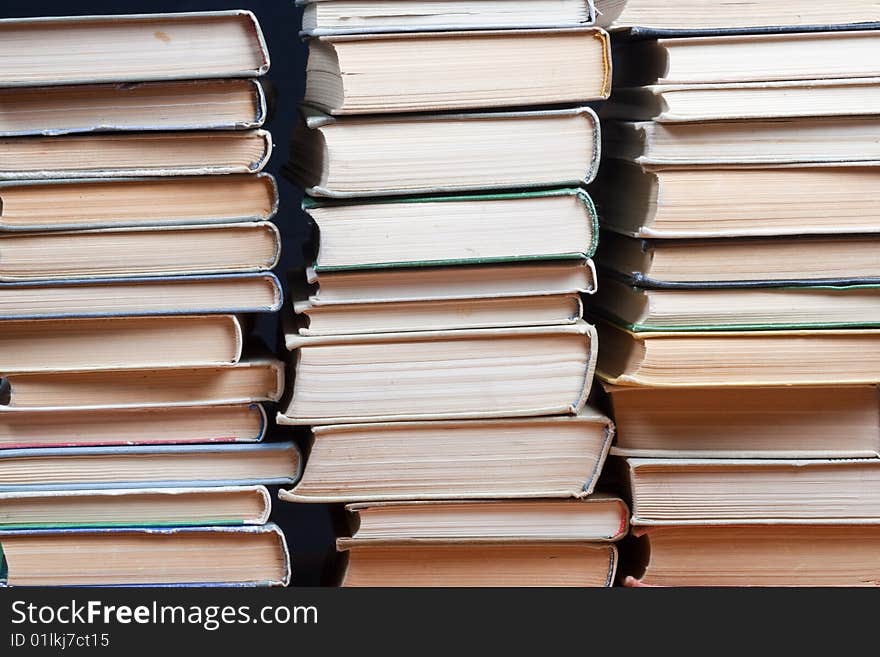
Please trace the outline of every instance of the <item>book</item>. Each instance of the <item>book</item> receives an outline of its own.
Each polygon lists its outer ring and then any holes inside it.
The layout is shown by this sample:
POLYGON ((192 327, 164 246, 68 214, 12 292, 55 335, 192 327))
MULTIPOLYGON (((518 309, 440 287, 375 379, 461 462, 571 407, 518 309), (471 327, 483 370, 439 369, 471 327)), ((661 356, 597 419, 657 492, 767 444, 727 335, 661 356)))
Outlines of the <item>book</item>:
POLYGON ((607 587, 613 584, 617 566, 617 548, 612 544, 529 544, 477 545, 446 543, 435 545, 374 546, 353 543, 346 546, 348 557, 340 585, 346 587, 420 587, 431 586, 454 587, 607 587))
POLYGON ((0 546, 4 555, 3 584, 10 586, 197 586, 286 586, 290 580, 289 553, 283 533, 274 523, 260 526, 238 527, 125 528, 93 530, 8 531, 0 533, 0 546))
POLYGON ((731 524, 757 522, 780 524, 807 522, 814 524, 876 524, 880 513, 880 459, 857 460, 811 460, 731 459, 727 460, 679 459, 628 459, 632 488, 633 523, 639 525, 668 524, 731 524))
POLYGON ((0 449, 16 448, 98 446, 105 445, 141 445, 171 443, 200 443, 259 442, 264 438, 268 424, 265 411, 259 403, 198 406, 140 407, 105 409, 41 409, 23 410, 13 413, 0 413, 0 449))
POLYGON ((280 499, 293 502, 319 503, 510 498, 583 498, 593 493, 614 434, 611 420, 588 408, 575 416, 536 418, 507 418, 495 420, 403 422, 315 426, 307 466, 296 489, 279 491, 280 499))
POLYGON ((659 84, 725 83, 863 78, 880 77, 880 39, 876 30, 856 30, 791 33, 771 32, 752 34, 628 41, 618 44, 614 50, 614 86, 637 86, 659 84))
POLYGON ((307 425, 429 419, 470 419, 575 414, 584 407, 591 384, 596 355, 595 328, 583 322, 565 326, 396 333, 373 335, 310 337, 286 334, 287 349, 295 351, 289 404, 277 418, 279 424, 307 425))
POLYGON ((602 347, 596 374, 606 382, 617 385, 689 388, 698 387, 797 385, 854 385, 878 383, 880 368, 880 331, 872 329, 802 331, 676 332, 646 332, 634 333, 601 321, 597 326, 602 347))
POLYGON ((605 386, 605 391, 613 408, 617 431, 611 453, 618 456, 672 458, 880 458, 880 397, 877 386, 690 388, 685 390, 645 387, 605 386))
POLYGON ((11 234, 0 237, 0 281, 22 281, 120 277, 192 275, 218 273, 245 273, 271 270, 277 263, 281 252, 281 239, 279 229, 271 222, 251 222, 220 225, 109 228, 105 229, 11 234))
POLYGON ((260 172, 270 158, 272 144, 271 136, 263 130, 209 131, 95 134, 54 137, 0 138, 0 180, 49 180, 73 178, 108 178, 149 176, 209 175, 260 172))
POLYGON ((51 136, 92 132, 232 129, 248 129, 261 127, 266 118, 266 101, 261 85, 254 80, 244 79, 222 80, 209 80, 131 84, 112 84, 0 89, 0 136, 5 137, 42 135, 51 136))
POLYGON ((0 76, 0 87, 22 86, 27 87, 108 82, 112 83, 209 78, 259 77, 269 69, 269 56, 259 23, 252 12, 241 10, 231 11, 3 19, 0 23, 0 59, 8 63, 0 76))
POLYGON ((267 173, 229 175, 126 179, 45 181, 14 181, 0 182, 0 231, 38 231, 94 229, 116 227, 190 225, 268 221, 276 214, 278 207, 278 190, 274 178, 267 173))
POLYGON ((459 196, 433 196, 337 202, 307 198, 302 206, 316 226, 318 248, 314 266, 317 272, 397 267, 448 266, 531 260, 586 259, 594 254, 598 240, 598 216, 588 193, 576 188, 553 190, 459 196), (542 228, 535 234, 537 224, 542 228))
POLYGON ((287 174, 312 196, 341 198, 394 195, 422 195, 460 192, 578 186, 590 182, 595 176, 600 160, 599 122, 594 111, 585 106, 572 109, 369 117, 352 117, 341 120, 306 109, 293 135, 287 174))
POLYGON ((615 88, 611 99, 602 109, 602 118, 639 121, 652 120, 661 123, 675 123, 732 120, 757 120, 775 118, 850 116, 863 116, 873 114, 880 100, 880 78, 870 78, 724 83, 670 84, 615 88))
POLYGON ((880 526, 856 523, 836 526, 816 526, 809 523, 792 525, 691 526, 638 528, 633 531, 641 538, 643 549, 649 556, 639 580, 633 581, 629 585, 655 586, 812 586, 870 586, 875 587, 880 579, 876 558, 880 537, 880 526))
POLYGON ((555 294, 551 295, 514 297, 491 299, 472 298, 468 299, 340 304, 314 304, 310 299, 294 302, 294 311, 299 313, 291 330, 302 336, 323 336, 489 328, 502 328, 575 324, 583 316, 583 306, 579 294, 555 294))
POLYGON ((576 293, 592 294, 597 290, 595 269, 591 260, 563 260, 545 262, 526 262, 470 266, 324 272, 320 273, 311 267, 293 277, 291 284, 296 308, 304 308, 306 303, 311 307, 348 306, 355 304, 375 305, 406 302, 474 301, 506 300, 576 293))
POLYGON ((273 273, 254 274, 224 274, 195 276, 66 280, 26 282, 0 283, 0 318, 7 320, 57 320, 77 318, 113 318, 123 316, 169 316, 199 313, 217 314, 274 312, 280 308, 283 300, 280 283, 273 273))
POLYGON ((243 348, 243 330, 241 321, 234 315, 194 315, 171 317, 121 317, 94 319, 67 319, 0 322, 0 371, 5 375, 21 372, 54 372, 94 368, 127 368, 176 367, 237 363, 241 357, 243 348))
POLYGON ((595 9, 591 0, 540 0, 525 2, 518 0, 483 0, 464 2, 441 0, 414 1, 410 0, 395 0, 393 10, 389 10, 387 3, 356 0, 298 0, 297 5, 303 7, 301 35, 308 36, 339 33, 373 33, 520 28, 548 28, 566 26, 589 26, 595 21, 595 9))
POLYGON ((878 237, 872 234, 860 235, 805 236, 799 239, 767 238, 696 239, 680 240, 644 240, 609 232, 602 232, 603 252, 599 254, 600 266, 640 286, 670 286, 712 287, 716 284, 755 284, 760 286, 880 284, 880 261, 877 257, 878 237), (613 254, 606 259, 604 253, 613 254))
POLYGON ((880 285, 778 287, 774 288, 759 287, 704 289, 656 289, 635 287, 612 276, 607 276, 590 306, 595 314, 608 318, 634 332, 665 331, 685 331, 861 328, 880 327, 880 285))
POLYGON ((4 510, 0 523, 0 530, 86 529, 121 527, 177 527, 215 525, 264 525, 268 520, 271 504, 269 492, 264 486, 243 486, 239 487, 194 488, 151 488, 57 491, 17 492, 0 493, 0 497, 4 510))
POLYGON ((780 0, 770 3, 760 0, 739 0, 735 3, 707 2, 703 0, 676 0, 674 4, 655 0, 595 0, 599 24, 617 29, 627 29, 639 27, 655 30, 706 30, 719 31, 755 28, 783 28, 790 25, 805 28, 828 29, 833 26, 852 24, 869 24, 877 22, 876 3, 872 0, 839 0, 832 4, 819 0, 780 0))
POLYGON ((649 122, 605 122, 603 147, 608 157, 634 162, 641 165, 722 165, 739 166, 776 164, 806 167, 848 164, 852 166, 875 166, 880 159, 880 123, 875 116, 862 117, 846 117, 674 124, 649 122))
POLYGON ((524 541, 583 542, 613 543, 627 535, 628 509, 622 500, 608 495, 597 494, 578 500, 495 500, 479 502, 463 500, 418 502, 369 502, 347 505, 346 510, 353 514, 353 533, 351 538, 337 538, 337 548, 342 549, 349 545, 420 545, 433 542, 455 542, 461 544, 507 543, 524 541))
POLYGON ((875 190, 880 178, 880 168, 845 164, 809 167, 755 167, 723 168, 704 166, 678 168, 651 166, 641 167, 620 161, 606 160, 591 191, 600 208, 603 228, 635 237, 651 239, 781 236, 797 236, 813 234, 867 234, 880 232, 880 227, 871 218, 875 190), (748 191, 731 199, 731 189, 748 191))
POLYGON ((0 451, 0 491, 89 490, 93 489, 267 485, 293 485, 299 479, 302 463, 299 448, 293 443, 266 443, 262 444, 161 445, 105 447, 77 447, 30 449, 10 449, 0 451))
POLYGON ((6 373, 0 381, 0 409, 11 412, 21 409, 84 408, 103 409, 129 407, 213 405, 279 401, 284 388, 284 365, 279 361, 269 358, 250 358, 234 364, 192 367, 173 366, 144 369, 89 369, 58 372, 6 373))
POLYGON ((596 28, 569 28, 565 29, 363 34, 320 36, 310 40, 306 77, 305 104, 335 115, 396 112, 413 112, 579 103, 606 98, 610 91, 610 46, 608 34, 596 28))

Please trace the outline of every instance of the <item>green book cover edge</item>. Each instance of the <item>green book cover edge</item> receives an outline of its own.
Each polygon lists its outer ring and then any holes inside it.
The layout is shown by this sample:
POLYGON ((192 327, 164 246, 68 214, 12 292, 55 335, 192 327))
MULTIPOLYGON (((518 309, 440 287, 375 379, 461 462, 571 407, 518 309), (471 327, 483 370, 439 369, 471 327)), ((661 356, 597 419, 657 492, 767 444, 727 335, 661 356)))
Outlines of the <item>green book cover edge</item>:
POLYGON ((417 203, 440 202, 456 202, 480 200, 512 200, 526 198, 541 198, 572 195, 579 197, 584 204, 590 217, 592 241, 584 252, 556 254, 483 258, 469 258, 429 261, 405 261, 349 266, 315 266, 315 272, 323 273, 384 269, 417 268, 515 263, 542 261, 577 260, 589 259, 595 255, 599 241, 599 218, 594 202, 586 190, 579 188, 560 188, 547 190, 526 190, 515 192, 493 193, 447 196, 421 196, 373 199, 319 200, 309 196, 305 196, 301 206, 306 213, 311 208, 341 205, 370 204, 417 203))
POLYGON ((591 309, 591 313, 616 325, 632 333, 704 332, 724 332, 737 331, 748 332, 771 331, 814 330, 838 330, 868 328, 880 328, 880 322, 816 323, 741 324, 672 325, 653 325, 637 323, 627 323, 614 315, 597 309, 591 309))

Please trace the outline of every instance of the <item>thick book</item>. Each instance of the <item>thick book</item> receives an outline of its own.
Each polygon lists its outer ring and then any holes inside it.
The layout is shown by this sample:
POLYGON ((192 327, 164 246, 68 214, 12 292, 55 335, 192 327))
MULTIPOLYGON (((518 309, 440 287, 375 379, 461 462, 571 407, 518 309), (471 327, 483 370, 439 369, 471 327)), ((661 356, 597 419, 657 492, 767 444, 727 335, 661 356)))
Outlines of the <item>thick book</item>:
POLYGON ((123 446, 115 447, 80 447, 1 450, 0 455, 0 491, 88 490, 93 489, 263 485, 294 485, 301 474, 302 460, 298 447, 293 443, 264 443, 260 444, 123 446))
POLYGON ((314 427, 308 463, 300 483, 292 490, 278 493, 282 501, 319 503, 510 498, 584 498, 593 492, 615 433, 611 421, 597 412, 587 409, 575 416, 464 421, 397 422, 350 425, 327 425, 314 427))
POLYGON ((579 293, 511 297, 366 303, 338 304, 314 304, 308 298, 295 302, 293 310, 298 313, 290 330, 302 336, 323 336, 489 328, 570 325, 582 319, 583 307, 579 293))
POLYGON ((879 233, 880 225, 872 219, 876 188, 880 182, 880 167, 845 164, 804 167, 754 167, 724 168, 705 166, 683 167, 641 166, 616 160, 608 160, 603 163, 595 184, 590 188, 601 211, 602 225, 609 230, 634 237, 666 239, 735 237, 756 237, 879 233), (732 197, 731 189, 748 191, 732 197))
POLYGON ((617 567, 617 550, 615 544, 591 543, 546 543, 514 542, 502 544, 475 545, 451 543, 393 546, 352 543, 346 545, 347 561, 340 581, 343 587, 595 587, 608 587, 613 584, 617 567))
POLYGON ((107 409, 39 409, 23 410, 13 413, 0 413, 0 449, 14 448, 65 447, 113 445, 144 445, 170 443, 181 444, 260 442, 265 436, 268 424, 265 409, 258 403, 199 406, 135 407, 107 409))
POLYGON ((739 0, 735 2, 708 2, 704 0, 677 0, 670 2, 659 0, 595 0, 599 24, 618 30, 679 32, 683 33, 730 32, 739 31, 828 30, 838 26, 869 26, 878 24, 876 0, 839 0, 833 3, 822 0, 777 0, 773 2, 762 0, 739 0))
POLYGON ((704 331, 865 328, 880 327, 880 285, 718 288, 678 289, 659 289, 636 287, 613 276, 606 276, 590 305, 591 312, 611 320, 634 332, 704 331))
POLYGON ((861 235, 812 235, 794 239, 784 237, 697 239, 639 239, 608 231, 602 233, 603 252, 599 254, 599 265, 627 281, 643 287, 738 287, 742 286, 771 287, 814 285, 880 284, 880 261, 877 257, 880 236, 875 234, 861 235))
POLYGON ((639 525, 716 524, 760 523, 787 524, 806 522, 813 524, 877 524, 880 513, 880 459, 849 460, 697 459, 637 459, 628 459, 632 491, 633 523, 639 525))
POLYGON ((634 534, 639 537, 645 559, 635 572, 638 578, 627 579, 627 586, 715 587, 728 586, 794 587, 865 586, 876 587, 880 577, 877 554, 880 549, 880 525, 856 522, 839 526, 817 525, 805 521, 798 524, 743 524, 728 526, 639 527, 634 529, 634 534))
POLYGON ((342 198, 394 195, 421 195, 498 190, 562 187, 576 187, 589 182, 596 176, 601 155, 599 119, 588 106, 569 109, 366 117, 353 117, 341 120, 306 109, 293 135, 287 174, 313 196, 342 198))
POLYGON ((582 321, 566 326, 436 331, 350 336, 302 337, 295 333, 286 335, 287 348, 295 352, 289 403, 277 419, 280 424, 306 425, 434 419, 470 419, 575 414, 583 408, 591 386, 596 357, 596 329, 582 321))
POLYGON ((426 196, 338 202, 307 197, 302 207, 315 223, 318 248, 313 267, 318 273, 359 269, 463 265, 590 258, 595 252, 598 241, 598 216, 590 196, 580 188, 458 196, 426 196))
POLYGON ((560 260, 554 261, 451 267, 418 267, 406 269, 394 269, 326 272, 321 274, 311 267, 294 275, 291 280, 292 296, 298 313, 307 307, 339 307, 357 304, 379 305, 404 302, 479 301, 512 300, 527 297, 542 297, 564 294, 594 294, 597 288, 595 267, 592 260, 560 260))
POLYGON ((250 222, 233 224, 208 224, 197 226, 157 226, 10 234, 0 237, 0 281, 7 282, 121 277, 176 276, 222 273, 251 273, 271 270, 278 262, 281 252, 281 239, 279 229, 272 222, 250 222))
POLYGON ((275 179, 267 173, 230 175, 127 179, 42 181, 9 181, 0 183, 0 232, 21 231, 81 230, 105 228, 241 223, 251 221, 268 221, 274 217, 278 208, 278 191, 275 179))
POLYGON ((352 544, 371 545, 418 545, 434 542, 452 542, 460 544, 501 543, 530 541, 543 542, 616 542, 627 535, 629 510, 623 501, 610 495, 597 494, 578 500, 491 500, 479 502, 466 500, 412 502, 367 502, 347 505, 346 510, 353 514, 353 532, 351 538, 337 538, 338 550, 352 544))
POLYGON ((880 458, 880 395, 876 386, 709 388, 674 389, 618 386, 606 386, 617 428, 616 441, 610 453, 618 456, 676 458, 880 458))
POLYGON ((610 92, 611 72, 610 38, 605 31, 593 28, 364 34, 321 36, 310 41, 304 103, 334 115, 400 112, 416 112, 582 103, 607 98, 610 92))
POLYGON ((880 330, 870 329, 798 331, 676 332, 649 332, 633 333, 606 322, 599 322, 598 329, 602 346, 596 372, 603 381, 616 385, 670 387, 743 387, 785 385, 851 385, 880 383, 880 330))
POLYGON ((880 101, 880 77, 865 78, 726 83, 670 84, 615 88, 609 102, 602 107, 602 118, 635 121, 650 120, 661 123, 676 123, 736 120, 754 120, 786 118, 850 116, 863 116, 873 114, 880 101))
POLYGON ((0 380, 0 410, 8 412, 61 409, 88 409, 104 410, 114 408, 139 407, 204 406, 279 401, 284 389, 284 364, 271 358, 250 358, 234 364, 191 367, 173 366, 144 369, 95 368, 79 370, 6 373, 0 380))
POLYGON ((256 274, 226 274, 195 276, 165 276, 132 278, 73 279, 50 281, 0 283, 0 317, 4 320, 65 320, 75 318, 90 318, 103 319, 138 316, 173 316, 203 314, 262 313, 277 311, 281 307, 283 300, 281 285, 273 273, 256 274))
POLYGON ((0 585, 11 586, 219 586, 232 587, 287 586, 291 576, 289 553, 283 532, 274 524, 241 527, 119 528, 86 530, 74 529, 11 531, 0 532, 0 551, 3 561, 0 571, 0 585))
POLYGON ((785 165, 803 167, 852 165, 857 166, 876 166, 880 158, 880 119, 873 115, 865 117, 843 117, 683 123, 629 122, 608 121, 603 123, 603 149, 608 157, 644 165, 749 167, 756 165, 785 165))
POLYGON ((20 86, 24 87, 75 84, 134 82, 212 78, 258 77, 269 69, 269 55, 258 21, 252 12, 241 10, 227 11, 120 15, 0 19, 0 60, 7 63, 0 75, 0 87, 20 86))
POLYGON ((213 131, 108 133, 51 137, 12 137, 0 139, 0 180, 37 180, 153 177, 255 173, 261 171, 271 155, 272 139, 268 132, 260 129, 240 131, 213 131))
POLYGON ((0 493, 0 502, 4 510, 0 523, 0 530, 26 530, 107 528, 118 527, 178 527, 212 525, 263 525, 268 521, 271 505, 270 492, 263 486, 242 486, 236 487, 192 488, 151 488, 57 491, 15 492, 0 493))
POLYGON ((395 0, 393 10, 389 10, 388 3, 379 1, 347 0, 297 0, 296 4, 303 7, 301 36, 312 37, 328 34, 345 34, 472 30, 483 29, 503 29, 581 27, 592 25, 596 17, 592 0, 485 0, 469 1, 429 0, 425 1, 395 0))
POLYGON ((139 368, 219 365, 237 363, 242 356, 244 330, 240 318, 230 315, 196 315, 172 317, 123 317, 92 319, 69 319, 6 321, 0 322, 0 372, 7 375, 18 372, 54 372, 92 368, 139 368))
POLYGON ((664 84, 727 83, 880 77, 880 36, 876 30, 858 30, 850 32, 833 31, 794 33, 771 33, 632 41, 623 41, 614 48, 614 85, 622 87, 664 84))
POLYGON ((266 102, 262 87, 256 80, 235 79, 128 84, 78 85, 74 86, 0 89, 0 137, 31 136, 55 136, 81 133, 126 131, 227 130, 259 128, 266 119, 266 102))

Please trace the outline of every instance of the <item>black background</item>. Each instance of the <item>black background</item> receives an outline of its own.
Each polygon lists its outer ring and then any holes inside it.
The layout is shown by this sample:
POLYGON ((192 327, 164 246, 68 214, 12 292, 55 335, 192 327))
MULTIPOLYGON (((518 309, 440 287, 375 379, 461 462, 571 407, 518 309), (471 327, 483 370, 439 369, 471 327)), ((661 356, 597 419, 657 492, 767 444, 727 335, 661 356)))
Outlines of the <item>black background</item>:
MULTIPOLYGON (((85 0, 0 0, 0 17, 7 18, 19 17, 176 12, 247 9, 253 12, 258 18, 270 51, 271 65, 266 77, 274 88, 273 110, 265 127, 272 133, 275 149, 266 170, 277 177, 280 195, 280 208, 275 220, 283 236, 283 255, 277 271, 282 280, 286 271, 303 265, 301 247, 306 235, 306 219, 300 210, 302 192, 280 176, 280 169, 288 159, 288 145, 297 107, 303 95, 305 65, 307 48, 298 36, 302 11, 294 6, 294 0, 175 0, 147 2, 138 0, 115 1, 85 0)), ((317 585, 325 566, 325 560, 334 554, 333 533, 329 510, 325 505, 296 505, 280 502, 276 500, 272 519, 285 530, 293 558, 294 581, 296 585, 317 585)), ((277 316, 263 316, 256 325, 261 335, 277 349, 277 316)), ((305 437, 300 433, 277 429, 272 437, 274 440, 295 438, 301 445, 305 437)))

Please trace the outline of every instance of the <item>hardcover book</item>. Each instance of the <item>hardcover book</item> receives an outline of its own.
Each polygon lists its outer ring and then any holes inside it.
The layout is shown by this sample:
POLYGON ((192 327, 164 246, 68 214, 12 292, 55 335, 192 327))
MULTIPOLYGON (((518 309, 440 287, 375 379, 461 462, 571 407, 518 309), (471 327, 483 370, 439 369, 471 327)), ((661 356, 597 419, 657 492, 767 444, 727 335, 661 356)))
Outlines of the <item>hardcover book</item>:
POLYGON ((873 217, 875 192, 880 180, 880 168, 846 163, 808 167, 750 167, 728 168, 701 166, 680 167, 657 166, 640 166, 615 160, 606 160, 591 191, 601 209, 602 223, 605 229, 638 238, 663 239, 823 235, 872 234, 880 232, 880 227, 873 217), (730 189, 749 190, 732 199, 730 189))
POLYGON ((349 545, 419 545, 432 542, 446 542, 462 544, 512 543, 529 541, 610 543, 620 540, 627 535, 629 511, 622 500, 608 495, 596 494, 577 500, 510 500, 498 499, 478 502, 465 500, 444 501, 370 502, 346 505, 346 510, 354 515, 352 536, 337 539, 337 549, 344 549, 349 545))
POLYGON ((746 387, 784 385, 852 385, 880 383, 880 331, 872 329, 805 331, 671 332, 651 332, 633 333, 606 322, 599 322, 598 327, 602 347, 596 373, 604 382, 619 385, 687 388, 696 387, 746 387))
POLYGON ((8 321, 0 322, 0 371, 5 375, 23 372, 55 372, 96 368, 104 369, 201 366, 237 363, 242 355, 244 330, 240 318, 229 315, 194 315, 171 317, 121 317, 90 319, 65 319, 8 321))
POLYGON ((33 233, 17 233, 0 236, 0 281, 8 282, 121 277, 176 276, 223 273, 243 273, 268 271, 278 263, 281 251, 281 239, 279 229, 272 222, 250 222, 234 224, 208 224, 197 226, 155 226, 33 233))
POLYGON ((326 425, 314 427, 309 460, 301 482, 292 490, 282 490, 278 496, 285 501, 319 503, 431 500, 463 500, 509 498, 583 498, 593 493, 614 435, 614 428, 609 419, 589 408, 575 416, 459 421, 439 421, 376 423, 351 425, 326 425))
POLYGON ((28 282, 0 283, 0 318, 7 320, 60 320, 74 318, 114 318, 122 316, 171 316, 199 314, 261 313, 277 311, 281 306, 283 299, 280 281, 271 273, 255 274, 226 274, 195 276, 67 280, 28 282))
POLYGON ((875 0, 842 0, 832 3, 822 0, 778 0, 769 3, 764 0, 739 0, 733 3, 698 0, 676 0, 672 2, 661 0, 595 0, 599 24, 619 30, 629 30, 637 34, 665 33, 770 32, 812 30, 826 31, 837 28, 868 29, 877 25, 877 9, 875 0))
POLYGON ((302 206, 315 223, 318 248, 313 268, 319 275, 323 272, 379 268, 474 265, 516 261, 574 259, 583 260, 594 255, 598 240, 598 216, 591 199, 581 188, 459 196, 432 196, 366 201, 335 202, 307 197, 302 206))
POLYGON ((270 492, 263 486, 243 486, 239 487, 193 488, 153 488, 24 492, 0 492, 0 498, 4 511, 0 524, 0 530, 90 529, 120 527, 181 527, 207 525, 221 526, 262 525, 268 521, 271 504, 270 492))
POLYGON ((123 131, 228 130, 260 128, 266 119, 266 101, 261 85, 254 80, 235 79, 131 84, 80 85, 67 87, 0 88, 0 137, 29 136, 53 136, 82 133, 123 131))
POLYGON ((92 134, 58 137, 0 138, 0 180, 52 180, 69 178, 86 179, 197 175, 211 175, 253 173, 261 171, 271 155, 272 143, 270 134, 264 130, 212 131, 92 134))
POLYGON ((302 337, 296 334, 286 335, 287 349, 295 350, 290 401, 277 419, 280 424, 319 424, 431 419, 468 419, 575 414, 584 407, 591 386, 596 355, 595 329, 582 321, 568 326, 421 332, 350 336, 302 337))
POLYGON ((799 239, 787 239, 782 237, 697 239, 686 240, 666 239, 641 240, 608 231, 602 233, 603 251, 599 256, 600 266, 609 270, 615 275, 638 286, 665 288, 764 287, 872 285, 880 283, 880 260, 876 257, 880 239, 876 234, 860 235, 803 236, 799 239))
POLYGON ((791 587, 866 586, 875 587, 880 579, 876 556, 880 543, 880 526, 857 523, 837 526, 818 526, 808 522, 784 525, 744 524, 717 526, 639 527, 633 531, 641 540, 642 554, 648 555, 638 579, 627 580, 629 586, 774 586, 791 587), (693 545, 699 545, 699 558, 695 558, 693 545))
POLYGON ((20 86, 25 87, 77 84, 133 82, 211 78, 259 77, 269 69, 269 56, 259 23, 251 12, 242 10, 231 11, 0 19, 0 59, 8 64, 0 75, 0 87, 20 86))
POLYGON ((18 492, 23 491, 75 490, 134 488, 269 485, 293 485, 300 478, 302 459, 296 444, 282 443, 207 445, 169 445, 24 449, 0 450, 0 491, 18 492))
POLYGON ((597 290, 595 268, 591 260, 560 260, 543 262, 526 262, 472 266, 444 267, 326 272, 321 274, 311 267, 293 276, 290 282, 295 309, 310 307, 349 306, 355 304, 368 304, 372 306, 391 303, 418 302, 511 300, 526 297, 543 297, 571 293, 592 294, 597 290))
POLYGON ((795 386, 736 388, 689 388, 684 390, 650 387, 604 386, 616 418, 617 436, 611 453, 618 456, 669 458, 841 458, 880 458, 880 397, 877 386, 795 386))
POLYGON ((264 438, 268 424, 265 409, 258 403, 199 406, 137 407, 106 409, 43 409, 21 410, 15 413, 0 413, 0 448, 75 447, 110 445, 144 445, 170 443, 189 444, 237 442, 259 442, 264 438))
POLYGON ((398 112, 417 112, 581 103, 606 98, 610 91, 611 69, 609 36, 603 30, 592 28, 363 34, 320 36, 310 41, 304 103, 335 115, 398 112))
POLYGON ((302 28, 301 35, 311 37, 332 34, 347 34, 440 31, 453 31, 491 29, 582 27, 592 25, 595 20, 595 10, 592 0, 534 0, 527 2, 520 0, 485 0, 469 1, 429 0, 425 1, 395 0, 394 9, 390 12, 386 3, 357 0, 297 0, 296 4, 303 7, 302 28))
POLYGON ((275 524, 258 526, 236 527, 127 528, 86 530, 74 529, 11 531, 0 532, 0 584, 8 586, 212 586, 242 587, 251 586, 286 586, 290 580, 290 558, 284 534, 275 524))
POLYGON ((20 410, 46 410, 66 408, 87 408, 100 410, 129 407, 152 407, 189 406, 279 401, 284 388, 284 365, 279 361, 268 358, 251 358, 234 364, 188 367, 177 365, 144 369, 88 369, 59 372, 55 371, 7 373, 0 380, 0 411, 13 412, 20 410))
POLYGON ((265 172, 253 175, 205 176, 127 179, 0 182, 0 231, 27 231, 76 230, 144 226, 192 225, 267 221, 273 218, 278 208, 278 190, 274 178, 265 172))
POLYGON ((756 522, 779 524, 876 524, 880 513, 880 462, 876 458, 859 460, 806 460, 734 459, 725 460, 683 459, 628 459, 632 486, 633 523, 638 525, 739 524, 756 522))
POLYGON ((599 121, 594 111, 585 106, 572 109, 366 117, 353 117, 341 120, 307 109, 303 111, 303 119, 294 132, 288 174, 312 196, 346 198, 370 196, 427 195, 498 190, 562 187, 576 187, 591 181, 597 172, 601 153, 599 121))

